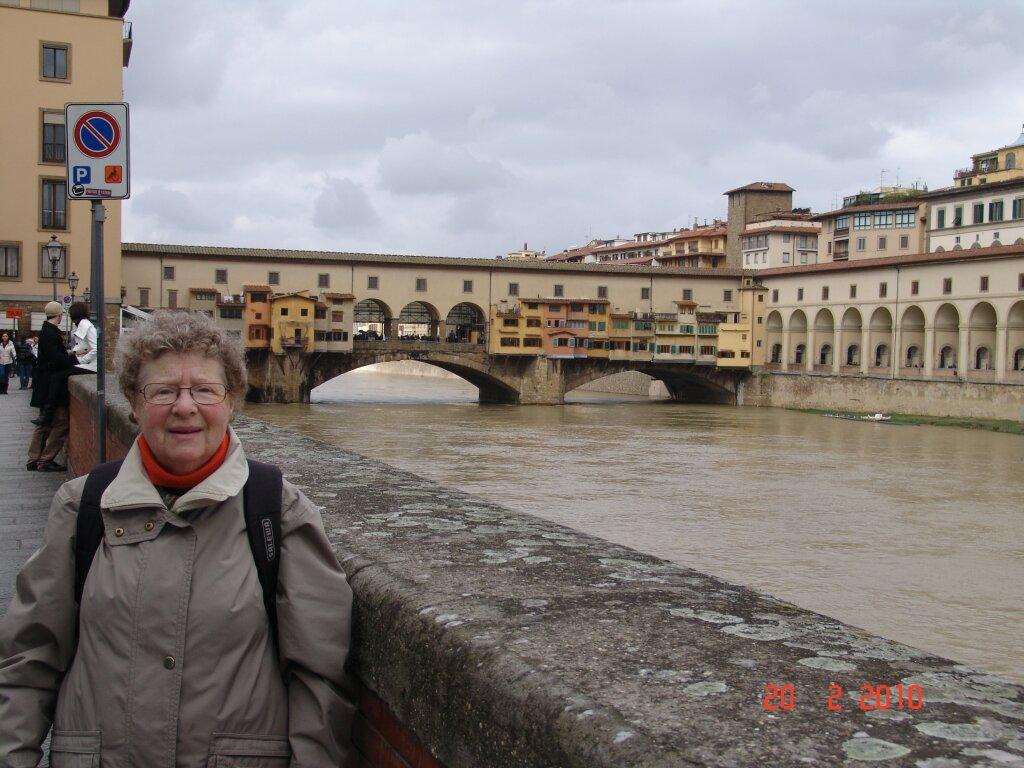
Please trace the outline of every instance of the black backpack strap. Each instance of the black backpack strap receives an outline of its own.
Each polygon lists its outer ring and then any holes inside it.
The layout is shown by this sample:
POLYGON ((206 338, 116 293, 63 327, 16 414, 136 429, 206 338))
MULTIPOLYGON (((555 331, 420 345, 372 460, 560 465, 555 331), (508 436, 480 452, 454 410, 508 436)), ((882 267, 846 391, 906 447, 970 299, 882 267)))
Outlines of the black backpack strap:
POLYGON ((74 550, 75 554, 75 605, 80 605, 86 579, 96 552, 105 535, 100 505, 102 494, 119 472, 122 464, 120 460, 98 465, 88 475, 78 509, 74 550))
POLYGON ((264 602, 272 636, 276 643, 277 635, 276 601, 281 533, 281 526, 283 478, 279 468, 269 464, 248 460, 249 476, 243 490, 244 515, 250 545, 264 597, 264 602))

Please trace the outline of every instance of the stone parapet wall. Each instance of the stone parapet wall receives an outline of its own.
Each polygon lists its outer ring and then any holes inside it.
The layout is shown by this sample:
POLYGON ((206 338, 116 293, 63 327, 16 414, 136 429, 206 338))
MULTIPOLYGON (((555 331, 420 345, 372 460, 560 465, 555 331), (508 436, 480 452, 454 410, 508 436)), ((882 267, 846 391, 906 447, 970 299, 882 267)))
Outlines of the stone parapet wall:
MULTIPOLYGON (((274 463, 323 510, 325 529, 356 593, 352 667, 364 686, 356 735, 360 765, 469 768, 685 766, 842 765, 882 759, 885 766, 982 765, 1024 754, 1024 690, 1013 683, 875 636, 748 589, 474 497, 246 416, 233 423, 250 457, 274 463), (921 685, 924 709, 861 709, 862 685, 921 685), (794 706, 767 712, 763 700, 767 685, 792 686, 794 706)), ((86 403, 81 383, 74 383, 75 397, 86 403)))
POLYGON ((746 383, 743 404, 795 408, 810 408, 843 411, 897 413, 931 416, 994 419, 1024 421, 1024 386, 1012 384, 992 384, 958 381, 929 381, 875 377, 795 374, 779 372, 756 375, 746 383))

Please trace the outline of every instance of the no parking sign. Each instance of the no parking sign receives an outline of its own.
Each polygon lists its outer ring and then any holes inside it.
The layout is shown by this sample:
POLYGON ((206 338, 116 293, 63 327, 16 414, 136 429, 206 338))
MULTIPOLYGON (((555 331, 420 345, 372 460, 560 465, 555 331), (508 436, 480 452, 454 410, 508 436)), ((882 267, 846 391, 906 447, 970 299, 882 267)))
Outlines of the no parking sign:
POLYGON ((124 103, 70 103, 65 105, 67 185, 67 194, 70 199, 108 200, 129 198, 129 126, 128 105, 124 103))

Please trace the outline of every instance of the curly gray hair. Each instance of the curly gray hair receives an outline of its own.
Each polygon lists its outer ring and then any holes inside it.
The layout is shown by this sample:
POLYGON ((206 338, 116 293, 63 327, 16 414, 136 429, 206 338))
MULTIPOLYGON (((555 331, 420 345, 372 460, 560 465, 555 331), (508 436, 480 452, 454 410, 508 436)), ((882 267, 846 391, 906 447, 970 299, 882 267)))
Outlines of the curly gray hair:
POLYGON ((138 388, 138 378, 142 365, 157 358, 164 353, 195 354, 220 360, 224 368, 226 385, 230 394, 237 400, 246 392, 247 374, 241 340, 228 335, 224 329, 216 325, 212 318, 201 312, 156 311, 149 319, 138 324, 120 335, 115 356, 119 387, 129 398, 138 388))

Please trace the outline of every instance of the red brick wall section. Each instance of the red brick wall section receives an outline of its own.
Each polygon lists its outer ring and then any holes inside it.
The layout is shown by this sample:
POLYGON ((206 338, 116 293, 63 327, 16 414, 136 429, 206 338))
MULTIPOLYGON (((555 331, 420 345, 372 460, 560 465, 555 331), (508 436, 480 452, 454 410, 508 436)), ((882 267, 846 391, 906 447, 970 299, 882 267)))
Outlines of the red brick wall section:
MULTIPOLYGON (((343 768, 445 768, 372 690, 358 682, 357 711, 354 719, 352 737, 353 748, 351 758, 343 768)), ((68 442, 68 465, 76 477, 86 473, 96 464, 96 425, 92 408, 72 395, 70 407, 70 436, 68 442)), ((107 429, 107 461, 123 458, 128 449, 117 437, 114 431, 107 429)))
MULTIPOLYGON (((70 433, 67 445, 69 470, 77 477, 90 471, 96 465, 96 426, 95 417, 90 407, 75 397, 70 398, 70 433)), ((106 437, 106 459, 110 461, 124 458, 130 446, 125 446, 109 428, 106 437)))

